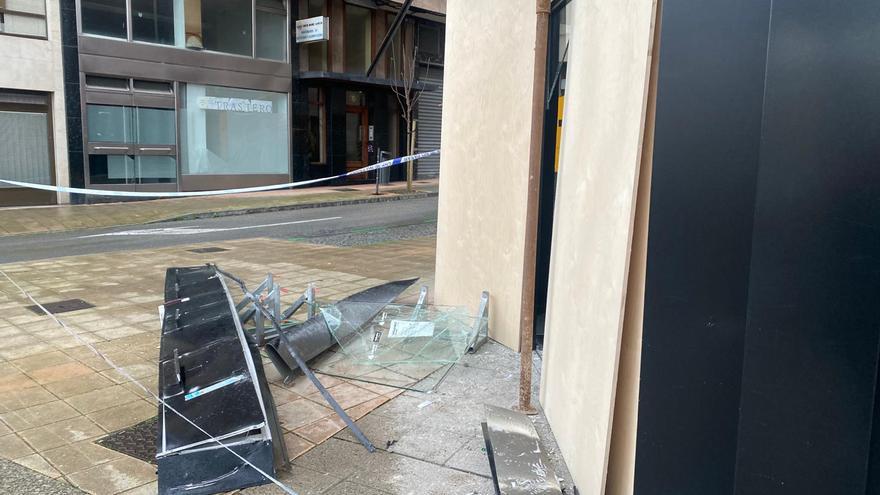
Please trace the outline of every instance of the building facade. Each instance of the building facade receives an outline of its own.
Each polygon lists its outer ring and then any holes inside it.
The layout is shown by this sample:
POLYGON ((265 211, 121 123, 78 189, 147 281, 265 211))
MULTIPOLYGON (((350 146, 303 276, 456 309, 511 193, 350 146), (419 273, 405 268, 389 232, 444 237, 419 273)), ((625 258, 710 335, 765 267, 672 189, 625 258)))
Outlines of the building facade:
POLYGON ((438 304, 469 304, 482 290, 490 291, 491 337, 516 350, 532 352, 532 342, 521 342, 520 323, 524 269, 532 77, 536 69, 547 73, 543 158, 541 216, 545 216, 535 276, 543 290, 545 319, 539 400, 580 493, 625 495, 684 494, 783 494, 872 495, 880 493, 880 322, 875 299, 880 287, 880 208, 880 174, 876 116, 880 112, 878 55, 880 4, 870 0, 850 0, 845 7, 818 0, 608 2, 604 0, 555 0, 551 5, 548 67, 534 67, 535 1, 522 0, 449 2, 443 127, 435 286, 438 304), (568 63, 558 57, 568 42, 562 35, 570 23, 568 63), (552 87, 557 71, 565 85, 552 87))
MULTIPOLYGON (((67 144, 64 80, 61 68, 62 48, 60 13, 58 3, 45 0, 0 0, 0 52, 4 61, 0 76, 0 178, 50 185, 68 185, 67 144)), ((66 196, 42 191, 0 185, 0 206, 38 204, 49 204, 67 200, 66 196)))
MULTIPOLYGON (((444 41, 445 2, 414 2, 406 18, 392 36, 382 56, 376 59, 381 43, 391 28, 400 9, 399 3, 349 0, 299 0, 298 19, 318 22, 329 38, 325 41, 303 41, 298 44, 298 61, 294 63, 294 98, 300 110, 295 112, 294 131, 293 175, 296 179, 325 177, 344 173, 378 161, 380 151, 395 156, 405 154, 412 143, 407 128, 414 124, 416 129, 415 152, 438 148, 444 41), (368 77, 367 72, 375 58, 376 63, 368 77)), ((416 164, 417 176, 431 177, 436 175, 438 159, 431 158, 416 164)), ((402 178, 406 170, 399 168, 391 171, 392 180, 402 178)), ((365 180, 365 175, 351 180, 365 180)))
MULTIPOLYGON (((73 186, 124 191, 191 191, 267 185, 339 174, 376 161, 381 150, 395 154, 405 150, 406 126, 396 94, 403 85, 389 77, 405 55, 419 54, 415 44, 428 23, 442 33, 442 14, 413 6, 396 39, 369 78, 364 74, 400 5, 386 2, 345 2, 337 0, 61 0, 63 72, 67 96, 65 156, 73 186), (296 42, 294 23, 309 16, 326 18, 329 39, 307 44, 296 42)), ((413 88, 424 89, 425 83, 414 81, 413 88)), ((432 54, 443 53, 435 42, 432 54)), ((350 177, 356 182, 370 177, 350 177)))

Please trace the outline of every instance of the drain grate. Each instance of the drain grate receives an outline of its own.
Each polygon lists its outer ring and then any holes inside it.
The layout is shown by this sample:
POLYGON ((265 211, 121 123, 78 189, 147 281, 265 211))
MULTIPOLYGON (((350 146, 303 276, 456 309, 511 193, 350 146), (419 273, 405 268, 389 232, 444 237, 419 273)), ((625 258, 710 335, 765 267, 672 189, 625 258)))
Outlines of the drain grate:
MULTIPOLYGON (((42 304, 49 313, 57 314, 81 310, 85 309, 94 308, 95 306, 81 299, 68 299, 70 300, 65 300, 42 304)), ((46 315, 38 305, 31 305, 26 308, 34 313, 40 315, 46 315)))
POLYGON ((203 248, 199 248, 188 250, 190 252, 199 254, 214 253, 228 251, 229 249, 218 247, 205 247, 203 248))
POLYGON ((358 191, 358 189, 352 188, 348 188, 342 187, 344 188, 336 188, 332 190, 344 192, 358 191))
POLYGON ((129 427, 111 433, 107 436, 95 442, 99 445, 152 464, 156 464, 156 442, 158 431, 158 418, 155 417, 129 427))

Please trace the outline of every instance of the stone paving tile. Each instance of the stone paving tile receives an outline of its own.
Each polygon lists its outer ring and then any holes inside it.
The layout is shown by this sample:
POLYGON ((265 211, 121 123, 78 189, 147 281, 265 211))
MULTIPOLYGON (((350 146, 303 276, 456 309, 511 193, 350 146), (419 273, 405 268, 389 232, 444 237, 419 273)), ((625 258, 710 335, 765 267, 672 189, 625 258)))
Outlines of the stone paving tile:
POLYGON ((41 404, 51 402, 57 400, 57 397, 44 388, 37 385, 28 379, 33 386, 25 388, 2 391, 0 391, 0 413, 18 410, 41 404))
MULTIPOLYGON (((121 385, 114 385, 67 398, 66 402, 83 414, 91 413, 105 409, 134 402, 140 399, 140 396, 121 385)), ((107 385, 113 385, 110 381, 101 377, 102 379, 107 380, 107 385)))
POLYGON ((43 385, 63 380, 75 378, 80 376, 92 374, 93 370, 80 363, 73 361, 38 369, 28 374, 38 383, 43 385))
POLYGON ((158 492, 158 482, 154 481, 120 493, 123 495, 156 495, 158 492))
POLYGON ((79 495, 83 493, 62 481, 57 480, 21 465, 13 462, 0 459, 0 493, 12 495, 79 495))
POLYGON ((87 440, 45 451, 40 454, 53 466, 63 474, 67 475, 85 470, 97 465, 104 463, 123 456, 122 454, 95 444, 87 440))
POLYGON ((155 406, 141 399, 137 401, 86 414, 91 419, 105 430, 109 432, 115 431, 133 425, 150 418, 156 415, 157 410, 155 406))
POLYGON ((113 385, 113 381, 101 375, 91 372, 90 373, 77 377, 46 384, 45 388, 51 392, 56 396, 63 399, 67 399, 108 387, 113 385))
POLYGON ((61 400, 51 402, 1 414, 0 419, 15 431, 20 431, 41 426, 74 417, 80 414, 77 411, 61 400))
POLYGON ((69 475, 68 478, 77 486, 95 495, 113 495, 143 485, 156 479, 155 467, 149 464, 127 456, 124 456, 109 462, 78 472, 69 475))
POLYGON ((101 428, 84 416, 78 416, 73 418, 44 426, 19 432, 18 435, 37 451, 44 451, 57 447, 101 436, 106 433, 101 428))
POLYGON ((299 399, 277 407, 279 421, 282 427, 288 430, 294 430, 305 425, 312 423, 333 414, 333 410, 306 399, 299 399))
POLYGON ((43 457, 38 454, 32 454, 21 458, 15 459, 14 462, 53 479, 61 477, 61 473, 49 464, 43 457))
POLYGON ((28 373, 44 368, 57 365, 70 363, 74 361, 72 358, 60 351, 53 351, 36 355, 12 361, 10 363, 23 372, 28 373))
POLYGON ((10 459, 14 459, 33 454, 34 452, 19 436, 13 433, 11 433, 0 437, 0 458, 10 459))
MULTIPOLYGON (((327 389, 342 408, 347 409, 368 401, 378 398, 378 394, 357 386, 350 383, 342 383, 327 389)), ((305 397, 319 403, 326 403, 320 392, 316 392, 305 397)))
POLYGON ((300 437, 293 433, 284 433, 284 441, 287 448, 289 459, 295 459, 315 446, 313 443, 300 437))

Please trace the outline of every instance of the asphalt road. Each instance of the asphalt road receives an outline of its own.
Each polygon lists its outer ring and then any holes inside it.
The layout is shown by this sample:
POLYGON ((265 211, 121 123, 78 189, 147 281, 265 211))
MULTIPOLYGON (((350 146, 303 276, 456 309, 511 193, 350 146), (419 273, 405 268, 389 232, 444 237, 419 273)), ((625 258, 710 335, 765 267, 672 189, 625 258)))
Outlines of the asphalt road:
POLYGON ((393 238, 421 235, 436 222, 437 198, 419 199, 274 212, 187 221, 157 223, 145 225, 82 230, 47 234, 21 235, 0 237, 0 263, 36 260, 96 253, 157 248, 176 245, 260 237, 303 240, 322 243, 356 244, 360 238, 381 237, 393 238))

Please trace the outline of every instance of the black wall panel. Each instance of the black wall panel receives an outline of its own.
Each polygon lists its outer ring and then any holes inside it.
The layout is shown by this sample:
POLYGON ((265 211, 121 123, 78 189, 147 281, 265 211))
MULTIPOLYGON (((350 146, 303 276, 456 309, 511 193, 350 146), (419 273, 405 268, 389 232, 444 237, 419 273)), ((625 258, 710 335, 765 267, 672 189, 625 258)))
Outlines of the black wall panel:
POLYGON ((693 2, 665 0, 663 8, 650 223, 635 482, 635 494, 791 494, 880 495, 880 211, 880 3, 876 0, 757 0, 693 2))
POLYGON ((736 486, 737 494, 865 494, 873 417, 880 316, 880 115, 880 1, 774 0, 767 68, 763 135, 756 206, 749 294, 749 316, 745 345, 736 486))
POLYGON ((732 1, 664 0, 663 4, 648 251, 635 485, 637 494, 711 495, 732 494, 737 435, 738 409, 755 188, 758 165, 763 84, 770 0, 732 1))

